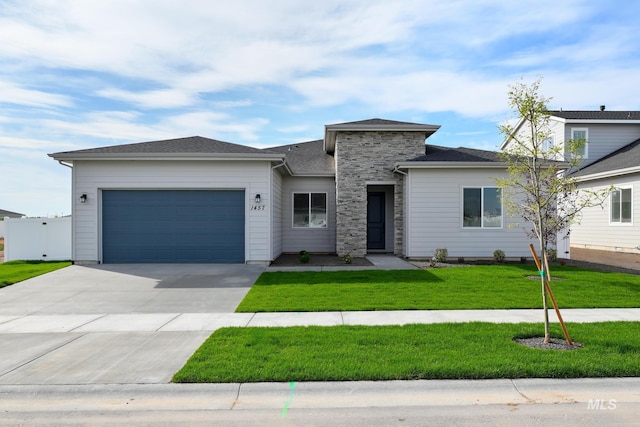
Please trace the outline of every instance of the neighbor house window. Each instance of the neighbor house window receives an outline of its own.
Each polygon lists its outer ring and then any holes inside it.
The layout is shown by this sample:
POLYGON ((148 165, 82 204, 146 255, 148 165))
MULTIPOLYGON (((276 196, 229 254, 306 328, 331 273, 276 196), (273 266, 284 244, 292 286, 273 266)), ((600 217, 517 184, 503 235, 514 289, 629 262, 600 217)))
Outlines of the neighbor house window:
POLYGON ((555 141, 554 140, 554 135, 550 135, 550 136, 542 141, 542 149, 545 153, 552 149, 554 145, 555 141))
POLYGON ((611 223, 632 223, 632 190, 628 188, 626 189, 617 189, 611 192, 611 223))
POLYGON ((588 159, 588 128, 571 128, 571 139, 575 141, 582 140, 583 144, 578 152, 583 159, 588 159))
POLYGON ((327 227, 327 193, 293 193, 293 227, 319 228, 327 227))
POLYGON ((463 227, 474 228, 498 228, 502 227, 502 206, 500 189, 496 187, 481 187, 477 188, 463 188, 463 227))

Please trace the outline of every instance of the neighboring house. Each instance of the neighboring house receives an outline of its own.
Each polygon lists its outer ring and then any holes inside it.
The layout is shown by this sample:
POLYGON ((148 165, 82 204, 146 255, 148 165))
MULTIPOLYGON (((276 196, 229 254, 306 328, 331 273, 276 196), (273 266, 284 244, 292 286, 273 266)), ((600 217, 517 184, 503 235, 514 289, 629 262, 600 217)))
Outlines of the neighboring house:
POLYGON ((163 262, 233 262, 264 263, 272 261, 282 253, 294 253, 301 250, 362 256, 368 253, 388 253, 415 258, 432 257, 436 248, 447 248, 450 257, 478 257, 491 258, 494 250, 501 249, 510 257, 529 256, 528 242, 521 229, 508 227, 514 220, 504 214, 494 178, 505 175, 505 168, 494 152, 424 145, 426 141, 440 126, 377 119, 326 125, 324 139, 283 146, 260 149, 196 136, 192 137, 55 153, 51 157, 72 167, 73 260, 80 263, 163 262))
POLYGON ((4 222, 3 222, 5 217, 14 218, 20 218, 26 215, 23 214, 14 212, 6 210, 0 209, 0 238, 4 237, 5 233, 5 227, 4 222))
MULTIPOLYGON (((572 175, 579 179, 579 189, 590 190, 600 190, 615 186, 614 190, 605 201, 604 205, 585 209, 581 215, 580 223, 571 227, 570 240, 571 247, 637 253, 640 243, 640 111, 607 111, 603 105, 599 111, 551 111, 550 124, 552 135, 549 143, 563 144, 570 139, 585 139, 584 162, 572 175)), ((506 147, 509 141, 505 141, 502 148, 506 147)))

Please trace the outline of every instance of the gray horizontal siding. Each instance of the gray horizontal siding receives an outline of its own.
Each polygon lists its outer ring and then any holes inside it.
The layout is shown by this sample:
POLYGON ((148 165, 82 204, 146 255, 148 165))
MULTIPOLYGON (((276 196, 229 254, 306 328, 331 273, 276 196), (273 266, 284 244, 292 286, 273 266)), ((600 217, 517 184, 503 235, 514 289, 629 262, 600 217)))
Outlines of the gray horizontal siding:
POLYGON ((621 250, 627 252, 637 252, 635 248, 640 245, 640 174, 636 174, 605 181, 586 182, 581 185, 580 189, 592 189, 599 190, 606 189, 610 184, 624 188, 632 188, 632 220, 631 224, 610 223, 610 198, 607 197, 602 207, 598 206, 585 209, 582 213, 582 218, 579 224, 573 225, 571 229, 571 246, 583 248, 588 248, 612 250, 621 250))
POLYGON ((334 178, 304 177, 287 177, 283 179, 282 204, 282 252, 297 252, 304 250, 311 252, 327 252, 332 253, 336 251, 336 209, 335 182, 334 178), (293 196, 294 192, 310 192, 327 193, 327 209, 328 221, 326 228, 294 228, 292 223, 293 209, 293 196))
POLYGON ((517 222, 504 214, 504 223, 502 229, 470 229, 462 227, 462 191, 464 187, 496 186, 493 178, 505 173, 497 169, 453 170, 424 169, 422 170, 411 170, 408 177, 407 196, 408 215, 407 220, 407 257, 433 257, 436 248, 447 248, 450 257, 492 257, 494 250, 501 249, 510 257, 530 256, 528 245, 530 241, 523 232, 523 226, 509 227, 517 222))

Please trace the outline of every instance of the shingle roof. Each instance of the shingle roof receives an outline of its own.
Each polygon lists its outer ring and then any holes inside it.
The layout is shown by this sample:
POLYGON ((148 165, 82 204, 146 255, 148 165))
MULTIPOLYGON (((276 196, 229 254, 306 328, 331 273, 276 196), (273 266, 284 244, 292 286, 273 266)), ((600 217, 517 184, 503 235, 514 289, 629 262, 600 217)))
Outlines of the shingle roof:
POLYGON ((432 162, 485 162, 498 163, 502 162, 498 152, 461 147, 456 148, 430 145, 426 145, 426 154, 409 160, 409 161, 432 162))
POLYGON ((349 122, 339 123, 339 125, 395 125, 400 126, 407 125, 424 126, 426 125, 416 123, 390 120, 377 118, 349 122))
POLYGON ((580 177, 594 174, 603 173, 640 166, 640 138, 630 144, 621 148, 614 152, 604 157, 573 173, 573 176, 580 177))
POLYGON ((262 150, 242 145, 225 142, 198 136, 191 137, 136 143, 102 147, 80 150, 56 153, 53 156, 68 154, 133 154, 152 153, 165 154, 180 153, 223 154, 255 154, 262 153, 262 150))
POLYGON ((312 141, 262 149, 266 152, 284 154, 287 164, 292 172, 296 175, 324 175, 331 176, 335 175, 335 166, 333 157, 325 152, 323 148, 324 140, 316 140, 312 141))
POLYGON ((566 119, 583 120, 640 120, 640 111, 599 111, 601 110, 593 111, 574 111, 554 110, 550 112, 553 116, 566 119))

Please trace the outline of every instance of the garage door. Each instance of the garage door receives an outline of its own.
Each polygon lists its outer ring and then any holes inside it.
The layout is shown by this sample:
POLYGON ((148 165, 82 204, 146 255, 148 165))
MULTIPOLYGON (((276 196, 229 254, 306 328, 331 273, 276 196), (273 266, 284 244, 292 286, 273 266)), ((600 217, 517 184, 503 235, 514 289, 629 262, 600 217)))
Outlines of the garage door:
POLYGON ((244 214, 244 190, 102 190, 102 222, 103 262, 108 263, 236 263, 245 261, 244 238, 245 219, 244 214))

